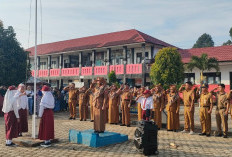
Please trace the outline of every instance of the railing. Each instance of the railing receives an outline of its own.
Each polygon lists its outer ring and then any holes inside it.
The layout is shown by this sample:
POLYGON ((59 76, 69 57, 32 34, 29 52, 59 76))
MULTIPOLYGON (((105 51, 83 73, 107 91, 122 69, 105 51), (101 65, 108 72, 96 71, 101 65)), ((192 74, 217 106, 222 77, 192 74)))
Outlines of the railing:
POLYGON ((48 70, 39 70, 39 77, 48 77, 48 70))
POLYGON ((116 71, 115 72, 116 75, 120 74, 124 74, 124 65, 110 65, 110 72, 112 71, 116 71))
POLYGON ((94 75, 107 75, 107 66, 97 66, 95 67, 94 68, 94 75))
POLYGON ((141 74, 142 72, 142 64, 127 64, 126 67, 126 74, 141 74))
POLYGON ((64 68, 63 70, 62 68, 61 75, 62 76, 79 76, 79 68, 64 68))
POLYGON ((60 69, 50 69, 50 76, 52 77, 56 77, 60 75, 60 69))
POLYGON ((87 76, 92 75, 92 67, 82 67, 81 70, 81 75, 83 76, 87 76))
MULTIPOLYGON (((60 69, 50 69, 50 76, 49 74, 49 70, 41 70, 37 71, 37 76, 42 77, 48 77, 69 76, 79 76, 79 74, 80 68, 63 68, 65 69, 61 69, 61 75, 60 73, 60 69)), ((142 72, 142 64, 127 64, 126 67, 126 74, 141 74, 142 72)), ((116 75, 124 74, 124 65, 110 65, 109 70, 110 72, 114 70, 116 75)), ((107 66, 97 66, 95 67, 94 68, 94 75, 107 75, 107 66)), ((81 75, 84 76, 91 76, 93 68, 91 67, 82 67, 81 70, 81 75)), ((34 70, 33 71, 32 69, 31 74, 34 78, 34 70)))

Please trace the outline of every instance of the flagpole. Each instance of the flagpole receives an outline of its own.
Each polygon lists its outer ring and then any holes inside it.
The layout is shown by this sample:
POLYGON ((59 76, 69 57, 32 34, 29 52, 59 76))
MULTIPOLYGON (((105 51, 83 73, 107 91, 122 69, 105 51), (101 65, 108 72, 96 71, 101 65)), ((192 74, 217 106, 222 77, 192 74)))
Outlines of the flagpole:
POLYGON ((37 125, 36 120, 36 96, 37 90, 36 86, 37 72, 37 0, 35 0, 35 47, 34 51, 35 49, 34 53, 35 51, 34 56, 34 113, 32 117, 32 138, 34 138, 35 140, 36 136, 36 123, 37 125))

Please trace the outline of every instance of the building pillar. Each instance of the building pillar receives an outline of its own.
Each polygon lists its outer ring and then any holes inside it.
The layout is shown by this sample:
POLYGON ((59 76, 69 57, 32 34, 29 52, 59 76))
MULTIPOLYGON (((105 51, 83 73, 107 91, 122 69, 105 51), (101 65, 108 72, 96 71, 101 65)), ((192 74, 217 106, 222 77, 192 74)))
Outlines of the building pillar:
MULTIPOLYGON (((107 70, 107 74, 111 73, 110 72, 110 60, 111 52, 111 48, 109 48, 107 49, 106 58, 106 62, 107 70)), ((107 80, 109 81, 108 78, 107 80)))
POLYGON ((69 62, 69 68, 73 68, 71 67, 72 61, 72 56, 70 55, 68 56, 69 62))
POLYGON ((92 50, 92 59, 91 57, 92 65, 92 81, 94 78, 94 72, 95 62, 95 58, 96 50, 92 50))
POLYGON ((51 55, 49 55, 48 58, 48 76, 50 76, 51 63, 51 55))
POLYGON ((59 63, 60 75, 61 77, 61 72, 63 67, 64 67, 63 59, 63 55, 62 53, 59 57, 59 63))
POLYGON ((123 48, 123 59, 124 69, 123 82, 124 83, 126 83, 126 71, 127 57, 127 48, 125 45, 123 48))
POLYGON ((146 69, 144 61, 145 57, 145 44, 140 45, 142 46, 142 86, 145 86, 146 84, 146 74, 145 76, 146 72, 145 67, 146 69))
MULTIPOLYGON (((79 52, 79 77, 80 79, 81 74, 82 64, 82 52, 79 52)), ((80 81, 81 80, 79 80, 79 81, 80 81)))

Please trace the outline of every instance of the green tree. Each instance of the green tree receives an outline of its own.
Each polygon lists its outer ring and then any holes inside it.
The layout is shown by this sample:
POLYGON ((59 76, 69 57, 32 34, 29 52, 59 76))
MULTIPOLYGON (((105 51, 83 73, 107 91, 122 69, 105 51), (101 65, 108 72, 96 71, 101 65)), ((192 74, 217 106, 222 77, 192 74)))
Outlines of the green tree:
POLYGON ((195 68, 199 69, 201 72, 201 83, 203 80, 203 72, 206 70, 210 71, 208 70, 215 69, 217 71, 219 71, 219 67, 218 60, 215 58, 214 57, 208 58, 208 55, 204 53, 199 57, 197 56, 192 56, 190 61, 187 66, 187 68, 191 71, 195 68))
POLYGON ((223 43, 223 45, 232 45, 232 40, 231 42, 232 38, 232 26, 229 31, 229 34, 231 38, 231 40, 227 40, 229 41, 223 43))
POLYGON ((205 34, 201 35, 193 46, 193 48, 197 48, 208 47, 213 47, 214 46, 214 42, 212 38, 209 34, 203 33, 205 34))
POLYGON ((0 67, 1 71, 0 76, 0 85, 4 85, 8 86, 13 84, 16 85, 20 83, 25 81, 26 77, 27 61, 27 57, 28 55, 20 45, 16 38, 16 34, 14 31, 13 27, 9 26, 6 30, 3 26, 0 26, 0 67))
POLYGON ((118 82, 117 81, 116 75, 114 71, 112 71, 108 74, 109 84, 112 85, 114 83, 118 82))
POLYGON ((173 84, 177 84, 182 83, 184 76, 184 68, 183 63, 181 59, 181 55, 180 54, 176 48, 172 48, 168 47, 170 48, 164 48, 158 51, 158 52, 155 57, 155 62, 152 64, 150 74, 151 79, 154 85, 155 84, 160 84, 164 86, 164 88, 166 88, 170 85, 173 84))

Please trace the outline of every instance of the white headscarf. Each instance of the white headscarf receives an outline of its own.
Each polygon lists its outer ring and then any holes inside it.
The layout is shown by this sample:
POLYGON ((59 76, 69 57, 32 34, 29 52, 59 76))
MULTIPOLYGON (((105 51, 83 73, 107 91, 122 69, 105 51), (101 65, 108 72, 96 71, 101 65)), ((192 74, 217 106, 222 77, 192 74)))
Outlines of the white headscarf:
POLYGON ((52 109, 54 108, 55 104, 54 98, 51 92, 49 91, 42 91, 43 95, 42 99, 41 100, 40 106, 43 106, 47 108, 52 109))
POLYGON ((25 85, 21 83, 21 84, 18 85, 18 91, 21 91, 21 88, 24 87, 25 87, 25 85))
POLYGON ((16 102, 16 98, 15 100, 14 96, 17 91, 18 90, 10 90, 8 89, 5 95, 3 105, 2 111, 5 113, 7 113, 13 110, 14 110, 14 106, 12 106, 17 104, 15 104, 16 102))

